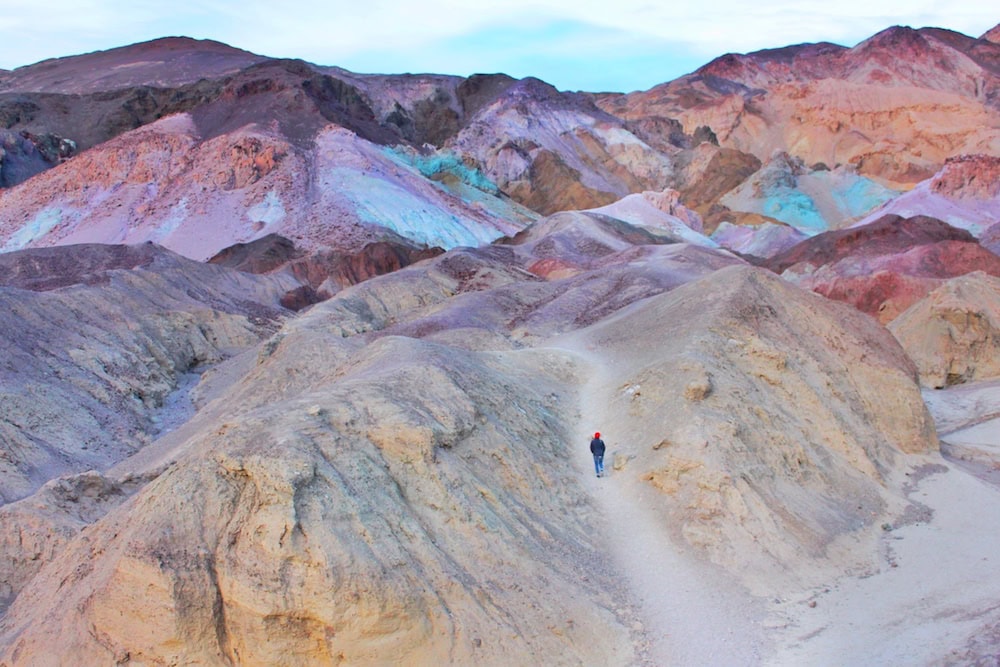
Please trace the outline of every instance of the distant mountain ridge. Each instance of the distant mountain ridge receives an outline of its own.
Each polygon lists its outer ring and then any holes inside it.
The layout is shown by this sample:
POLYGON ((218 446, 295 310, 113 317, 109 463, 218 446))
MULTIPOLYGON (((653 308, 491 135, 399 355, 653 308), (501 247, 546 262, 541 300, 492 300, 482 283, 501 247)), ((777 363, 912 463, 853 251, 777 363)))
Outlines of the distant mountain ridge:
POLYGON ((174 37, 40 63, 0 74, 0 119, 8 135, 0 176, 11 188, 0 192, 0 246, 6 249, 74 242, 156 242, 202 260, 226 247, 279 233, 308 249, 358 253, 368 243, 407 239, 416 246, 478 244, 515 232, 540 214, 602 207, 630 194, 676 190, 682 203, 702 216, 706 234, 723 225, 786 225, 808 235, 851 224, 938 171, 947 159, 971 153, 1000 154, 1000 44, 943 30, 894 27, 850 48, 822 42, 719 57, 691 74, 647 91, 625 95, 565 93, 535 78, 519 80, 503 75, 364 75, 298 61, 267 58, 211 41, 174 37), (103 152, 100 162, 126 169, 106 175, 101 188, 90 188, 96 164, 85 156, 95 150, 103 152), (219 186, 231 195, 197 204, 219 186), (149 165, 140 173, 130 172, 134 154, 149 165), (187 145, 162 152, 167 135, 187 145), (146 184, 125 193, 124 183, 146 184), (189 247, 195 237, 203 252, 189 247))

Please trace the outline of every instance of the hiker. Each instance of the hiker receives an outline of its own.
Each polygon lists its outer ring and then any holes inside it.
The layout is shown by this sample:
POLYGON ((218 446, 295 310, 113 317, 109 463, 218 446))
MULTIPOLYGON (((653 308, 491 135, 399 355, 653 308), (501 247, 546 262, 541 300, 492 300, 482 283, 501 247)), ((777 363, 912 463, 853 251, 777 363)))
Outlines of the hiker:
POLYGON ((605 451, 605 444, 600 436, 600 432, 595 432, 594 436, 590 444, 590 450, 594 458, 595 469, 597 477, 602 477, 604 470, 603 459, 605 451))

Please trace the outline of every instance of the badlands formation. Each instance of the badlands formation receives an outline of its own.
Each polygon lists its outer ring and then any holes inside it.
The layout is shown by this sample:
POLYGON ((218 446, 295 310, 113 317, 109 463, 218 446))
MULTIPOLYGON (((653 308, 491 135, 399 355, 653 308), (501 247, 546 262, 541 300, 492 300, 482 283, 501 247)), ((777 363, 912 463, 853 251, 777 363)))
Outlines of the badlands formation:
POLYGON ((183 38, 171 38, 0 72, 0 294, 4 349, 0 373, 0 665, 897 665, 993 664, 1000 649, 1000 586, 993 561, 1000 550, 1000 256, 1000 50, 996 29, 978 39, 942 30, 896 27, 851 48, 821 43, 722 57, 681 79, 629 95, 559 91, 539 80, 493 76, 364 75, 183 38), (607 476, 596 478, 587 444, 596 430, 608 442, 607 476))

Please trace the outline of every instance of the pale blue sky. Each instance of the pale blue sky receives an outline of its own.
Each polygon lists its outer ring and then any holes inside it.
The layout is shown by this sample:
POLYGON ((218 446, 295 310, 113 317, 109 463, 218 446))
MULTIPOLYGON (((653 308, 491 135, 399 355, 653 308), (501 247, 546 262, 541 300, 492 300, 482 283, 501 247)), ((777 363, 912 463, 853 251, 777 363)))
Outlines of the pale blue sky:
POLYGON ((512 0, 496 3, 455 0, 357 0, 170 0, 0 0, 0 68, 10 69, 49 58, 111 48, 158 37, 177 35, 213 39, 266 56, 301 58, 322 65, 337 65, 353 71, 386 73, 425 72, 466 75, 478 72, 503 72, 516 77, 536 76, 564 90, 643 90, 693 70, 719 55, 824 40, 850 46, 891 25, 944 27, 977 37, 1000 22, 995 0, 756 0, 674 0, 668 3, 639 0, 512 0))

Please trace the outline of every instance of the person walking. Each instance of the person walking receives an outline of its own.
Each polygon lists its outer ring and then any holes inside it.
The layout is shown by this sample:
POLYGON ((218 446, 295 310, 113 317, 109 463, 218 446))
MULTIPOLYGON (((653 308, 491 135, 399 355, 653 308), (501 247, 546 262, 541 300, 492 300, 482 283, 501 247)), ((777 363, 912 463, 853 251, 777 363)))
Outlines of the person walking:
POLYGON ((604 442, 600 436, 600 432, 595 432, 594 436, 590 444, 590 450, 594 459, 595 469, 597 477, 603 477, 604 469, 603 459, 606 447, 604 442))

